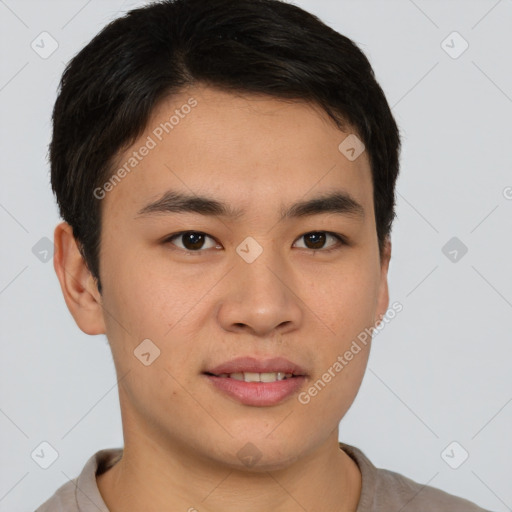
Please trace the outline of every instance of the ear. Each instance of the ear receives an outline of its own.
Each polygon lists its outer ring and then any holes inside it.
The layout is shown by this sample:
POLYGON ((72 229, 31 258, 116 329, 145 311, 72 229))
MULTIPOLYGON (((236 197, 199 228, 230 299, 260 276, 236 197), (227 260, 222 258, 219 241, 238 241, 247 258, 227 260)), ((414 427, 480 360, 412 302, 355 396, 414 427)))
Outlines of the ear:
POLYGON ((380 262, 381 269, 379 286, 377 299, 376 316, 374 324, 376 327, 388 309, 389 303, 388 275, 389 265, 391 257, 391 241, 388 235, 385 241, 380 262))
POLYGON ((70 225, 64 221, 56 226, 54 233, 54 268, 60 283, 65 302, 76 323, 83 332, 90 335, 104 334, 106 331, 103 316, 102 299, 97 287, 96 281, 88 269, 76 242, 70 225))

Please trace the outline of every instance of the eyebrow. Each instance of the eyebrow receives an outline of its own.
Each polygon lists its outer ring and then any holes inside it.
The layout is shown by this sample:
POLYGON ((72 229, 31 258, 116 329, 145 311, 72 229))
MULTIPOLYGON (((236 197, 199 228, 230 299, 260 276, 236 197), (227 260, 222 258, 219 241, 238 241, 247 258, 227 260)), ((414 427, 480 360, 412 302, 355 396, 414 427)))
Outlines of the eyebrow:
MULTIPOLYGON (((147 204, 137 212, 136 217, 144 217, 161 214, 182 213, 190 212, 206 216, 220 216, 235 220, 243 216, 245 212, 211 197, 191 195, 175 191, 168 190, 161 198, 147 204)), ((293 218, 298 218, 329 213, 353 217, 363 220, 365 216, 365 211, 362 205, 346 192, 339 190, 323 194, 314 198, 297 202, 286 208, 281 208, 281 220, 293 218)))

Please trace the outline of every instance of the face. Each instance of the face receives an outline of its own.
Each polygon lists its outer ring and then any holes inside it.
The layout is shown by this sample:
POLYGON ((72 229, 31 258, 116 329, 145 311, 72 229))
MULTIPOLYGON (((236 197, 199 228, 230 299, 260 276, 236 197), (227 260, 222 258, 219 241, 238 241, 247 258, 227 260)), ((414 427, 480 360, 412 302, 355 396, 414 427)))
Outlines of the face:
POLYGON ((100 257, 100 278, 103 286, 101 316, 117 369, 125 435, 151 440, 161 447, 236 467, 244 465, 243 454, 252 451, 262 469, 281 467, 312 452, 337 434, 337 427, 357 394, 368 361, 369 343, 353 351, 350 360, 344 356, 362 331, 375 325, 388 306, 387 258, 379 259, 370 165, 366 151, 351 161, 337 148, 350 132, 341 132, 319 108, 302 102, 285 102, 261 96, 235 95, 204 87, 194 87, 162 103, 155 111, 144 134, 120 158, 116 169, 128 166, 99 193, 103 220, 100 257), (255 365, 229 366, 229 373, 290 372, 290 364, 296 368, 293 377, 272 383, 244 383, 232 377, 218 377, 227 370, 218 366, 240 357, 254 358, 255 365), (337 198, 308 209, 291 206, 338 193, 337 198), (197 199, 180 208, 175 199, 179 193, 197 199), (197 197, 206 197, 224 205, 200 202, 197 197), (264 366, 272 358, 286 358, 274 365, 264 366))

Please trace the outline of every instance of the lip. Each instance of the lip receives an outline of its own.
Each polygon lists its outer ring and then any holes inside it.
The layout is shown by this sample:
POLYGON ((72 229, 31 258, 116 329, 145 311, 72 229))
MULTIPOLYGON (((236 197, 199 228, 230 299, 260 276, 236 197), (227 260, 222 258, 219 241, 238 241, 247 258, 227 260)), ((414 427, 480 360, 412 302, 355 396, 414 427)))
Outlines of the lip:
POLYGON ((307 374, 304 368, 293 362, 283 357, 278 357, 267 359, 259 359, 252 357, 239 357, 206 370, 202 373, 216 375, 249 372, 260 373, 277 372, 290 373, 299 376, 306 376, 307 374))
POLYGON ((240 381, 227 377, 219 377, 206 374, 205 376, 208 380, 217 390, 243 404, 251 406, 271 406, 276 405, 297 392, 303 386, 306 381, 306 376, 299 376, 269 383, 240 381))
POLYGON ((278 404, 298 391, 306 383, 307 373, 303 367, 283 357, 278 357, 266 359, 258 359, 254 357, 239 357, 216 366, 203 372, 205 376, 215 389, 245 405, 256 406, 272 406, 278 404), (227 377, 218 377, 222 374, 243 373, 258 373, 281 372, 295 375, 290 378, 269 383, 261 382, 249 382, 241 381, 227 377))

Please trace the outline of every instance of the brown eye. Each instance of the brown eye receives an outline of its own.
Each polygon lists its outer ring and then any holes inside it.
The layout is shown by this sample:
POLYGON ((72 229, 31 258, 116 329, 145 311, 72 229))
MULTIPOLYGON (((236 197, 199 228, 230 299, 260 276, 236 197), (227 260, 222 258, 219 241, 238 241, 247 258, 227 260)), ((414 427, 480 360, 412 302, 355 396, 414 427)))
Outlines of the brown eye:
POLYGON ((212 239, 214 243, 210 247, 206 247, 207 249, 216 246, 215 242, 212 237, 201 232, 193 231, 186 231, 188 232, 183 232, 173 235, 166 240, 166 242, 173 243, 175 246, 174 240, 176 239, 181 240, 182 245, 181 247, 178 245, 179 248, 187 251, 198 252, 203 252, 199 250, 204 248, 205 241, 207 238, 212 239))
POLYGON ((304 248, 310 249, 314 251, 319 250, 323 252, 328 252, 337 249, 341 245, 345 245, 346 242, 342 236, 337 234, 323 231, 319 231, 317 232, 312 232, 304 234, 300 238, 304 239, 306 247, 304 248), (326 241, 329 237, 333 238, 338 242, 331 245, 329 248, 325 249, 324 248, 326 241))

